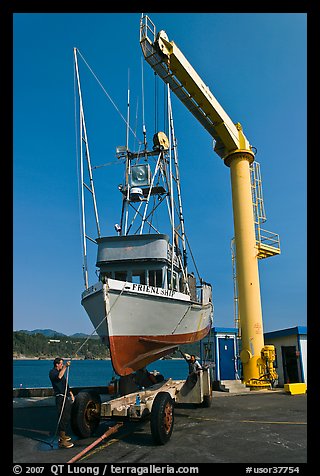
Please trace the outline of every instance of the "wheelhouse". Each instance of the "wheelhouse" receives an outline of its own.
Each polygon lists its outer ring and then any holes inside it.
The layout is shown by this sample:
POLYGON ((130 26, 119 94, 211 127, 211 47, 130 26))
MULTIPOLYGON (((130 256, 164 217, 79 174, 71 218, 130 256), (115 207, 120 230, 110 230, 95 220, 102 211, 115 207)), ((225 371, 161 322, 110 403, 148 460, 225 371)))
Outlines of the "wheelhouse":
POLYGON ((107 278, 144 285, 153 286, 165 289, 172 289, 183 293, 187 293, 186 278, 183 273, 181 258, 181 252, 175 248, 175 253, 172 264, 172 247, 169 242, 169 236, 165 234, 145 234, 141 235, 133 235, 110 237, 102 237, 97 239, 98 246, 97 261, 96 266, 100 269, 99 277, 100 281, 105 282, 107 278), (173 272, 173 279, 170 278, 173 272))

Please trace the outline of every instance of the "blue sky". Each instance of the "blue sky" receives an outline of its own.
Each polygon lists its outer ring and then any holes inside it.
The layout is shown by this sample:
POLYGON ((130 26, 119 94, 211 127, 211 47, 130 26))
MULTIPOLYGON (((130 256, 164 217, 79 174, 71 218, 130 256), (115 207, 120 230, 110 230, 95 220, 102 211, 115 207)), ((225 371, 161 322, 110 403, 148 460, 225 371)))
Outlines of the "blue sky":
MULTIPOLYGON (((20 14, 14 14, 14 183, 14 296, 13 329, 52 328, 65 333, 92 332, 92 325, 80 303, 83 286, 75 138, 73 48, 78 48, 124 116, 126 112, 128 77, 129 70, 133 122, 138 110, 137 135, 142 138, 141 73, 141 51, 139 43, 139 13, 73 14, 20 14)), ((151 13, 151 18, 158 30, 163 29, 182 51, 234 122, 240 122, 249 141, 258 151, 256 158, 261 166, 267 221, 263 227, 280 235, 282 255, 259 261, 264 332, 306 324, 306 21, 306 14, 288 13, 192 13, 151 13)), ((172 96, 175 129, 178 143, 186 231, 202 277, 212 283, 215 309, 214 326, 233 327, 233 289, 230 245, 233 229, 230 171, 213 151, 211 137, 182 104, 172 96)), ((92 165, 115 161, 115 147, 125 143, 125 124, 80 58, 79 60, 92 165)), ((121 198, 116 186, 122 181, 122 167, 118 164, 95 171, 98 203, 102 234, 114 235, 114 224, 120 220, 121 198)), ((150 144, 154 131, 154 73, 144 61, 145 103, 147 133, 150 144)), ((159 91, 164 87, 158 80, 159 91)), ((159 111, 159 130, 162 125, 159 111)), ((131 135, 130 146, 135 146, 131 135)), ((90 267, 95 268, 94 257, 90 267)))

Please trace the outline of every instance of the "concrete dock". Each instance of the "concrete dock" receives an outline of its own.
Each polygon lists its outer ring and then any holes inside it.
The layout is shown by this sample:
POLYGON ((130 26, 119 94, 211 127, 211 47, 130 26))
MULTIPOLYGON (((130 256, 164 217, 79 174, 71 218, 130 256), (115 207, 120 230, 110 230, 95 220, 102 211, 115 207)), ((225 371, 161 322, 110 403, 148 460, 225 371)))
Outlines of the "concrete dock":
MULTIPOLYGON (((78 462, 82 464, 109 463, 236 463, 297 464, 307 462, 307 394, 291 396, 282 389, 238 393, 214 392, 210 409, 192 405, 176 406, 173 433, 169 442, 164 446, 156 446, 152 439, 149 421, 139 422, 126 422, 120 430, 102 442, 78 462)), ((79 439, 70 432, 74 442, 74 447, 69 449, 58 449, 56 437, 53 443, 53 449, 48 443, 52 442, 56 428, 57 416, 53 397, 31 398, 14 398, 13 411, 13 463, 66 463, 94 441, 117 421, 102 420, 94 436, 86 439, 79 439)))

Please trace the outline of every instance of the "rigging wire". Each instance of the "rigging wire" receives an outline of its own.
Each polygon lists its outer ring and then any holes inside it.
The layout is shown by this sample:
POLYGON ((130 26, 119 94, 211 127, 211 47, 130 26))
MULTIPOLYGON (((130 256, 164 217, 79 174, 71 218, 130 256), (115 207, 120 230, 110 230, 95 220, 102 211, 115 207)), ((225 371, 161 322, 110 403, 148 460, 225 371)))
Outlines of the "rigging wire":
POLYGON ((81 57, 85 64, 96 80, 116 110, 119 114, 122 119, 125 123, 136 139, 138 139, 136 134, 130 126, 125 118, 122 114, 119 108, 113 100, 102 84, 101 82, 90 66, 85 59, 82 54, 78 49, 76 49, 78 53, 81 57))
MULTIPOLYGON (((137 131, 138 115, 138 107, 139 103, 138 100, 138 96, 137 98, 136 108, 135 121, 135 134, 137 131)), ((137 149, 136 148, 136 137, 135 135, 133 150, 137 149)), ((140 150, 140 146, 139 144, 139 148, 140 150)))
POLYGON ((190 252, 193 263, 195 267, 196 272, 199 280, 201 283, 201 277, 199 273, 199 271, 196 264, 194 256, 192 252, 190 244, 186 234, 185 235, 186 241, 190 252))
POLYGON ((144 66, 143 58, 141 55, 141 78, 142 98, 142 124, 144 140, 144 145, 145 151, 147 148, 146 134, 145 117, 145 110, 144 91, 144 69, 143 64, 144 66))
POLYGON ((163 110, 164 120, 163 118, 164 124, 164 130, 166 130, 169 128, 168 121, 168 106, 167 102, 165 98, 166 94, 166 85, 164 82, 163 87, 163 95, 164 99, 163 103, 164 107, 163 110))
POLYGON ((107 166, 118 164, 123 164, 125 161, 125 159, 120 159, 120 160, 118 159, 117 161, 113 161, 105 163, 100 165, 92 166, 92 169, 95 169, 107 166))

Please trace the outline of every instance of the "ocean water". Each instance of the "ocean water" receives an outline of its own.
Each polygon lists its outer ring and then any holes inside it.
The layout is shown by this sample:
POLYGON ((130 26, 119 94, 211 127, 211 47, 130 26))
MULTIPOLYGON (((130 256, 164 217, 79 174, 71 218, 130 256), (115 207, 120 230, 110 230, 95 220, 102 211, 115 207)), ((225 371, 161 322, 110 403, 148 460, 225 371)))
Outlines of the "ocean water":
MULTIPOLYGON (((69 384, 71 387, 84 386, 104 386, 108 384, 114 374, 111 362, 110 360, 73 360, 69 369, 69 384)), ((51 387, 51 383, 48 375, 53 365, 53 360, 34 360, 25 359, 21 360, 13 360, 13 388, 30 388, 51 387)), ((165 378, 182 379, 186 379, 188 374, 188 365, 184 359, 169 359, 167 360, 158 360, 147 366, 149 371, 158 370, 165 378)))

